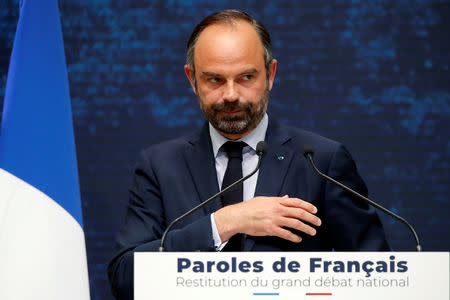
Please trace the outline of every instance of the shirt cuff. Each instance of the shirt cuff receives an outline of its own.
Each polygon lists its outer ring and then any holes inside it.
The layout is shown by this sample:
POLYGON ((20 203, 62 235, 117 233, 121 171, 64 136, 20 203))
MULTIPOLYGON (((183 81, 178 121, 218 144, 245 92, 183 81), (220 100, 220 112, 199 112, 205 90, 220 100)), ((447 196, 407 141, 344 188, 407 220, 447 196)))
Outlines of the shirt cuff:
POLYGON ((217 251, 221 251, 227 243, 229 241, 223 242, 222 242, 216 225, 214 217, 214 213, 213 212, 210 216, 211 222, 211 226, 214 244, 215 250, 217 251))

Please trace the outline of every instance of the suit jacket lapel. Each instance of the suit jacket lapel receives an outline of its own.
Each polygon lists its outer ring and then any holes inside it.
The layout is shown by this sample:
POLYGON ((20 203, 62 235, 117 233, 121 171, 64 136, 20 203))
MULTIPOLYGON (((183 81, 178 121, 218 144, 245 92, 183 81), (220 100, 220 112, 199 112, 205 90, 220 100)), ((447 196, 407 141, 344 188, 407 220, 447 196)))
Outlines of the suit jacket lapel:
MULTIPOLYGON (((266 154, 263 158, 259 172, 257 184, 255 191, 255 196, 280 196, 281 189, 290 164, 295 153, 294 149, 288 146, 291 136, 281 129, 277 121, 271 120, 269 122, 265 140, 269 146, 266 154)), ((219 191, 215 166, 215 159, 213 155, 212 147, 209 133, 208 122, 202 128, 188 139, 188 146, 185 152, 185 159, 201 200, 202 202, 219 191)), ((220 201, 213 201, 215 205, 208 205, 208 207, 217 209, 221 208, 220 201)))
POLYGON ((281 189, 290 164, 295 153, 295 150, 288 146, 291 136, 284 131, 280 129, 279 124, 275 121, 269 121, 269 123, 266 135, 266 141, 268 148, 266 155, 263 158, 259 172, 257 184, 255 192, 255 196, 280 196, 281 189))
MULTIPOLYGON (((199 196, 199 201, 196 205, 203 201, 204 201, 219 191, 215 166, 215 160, 213 154, 210 136, 209 133, 208 123, 206 122, 204 126, 196 133, 188 139, 188 145, 184 153, 186 162, 199 196)), ((216 199, 203 208, 205 214, 209 214, 217 210, 221 207, 220 199, 216 199)))
MULTIPOLYGON (((295 149, 288 147, 291 136, 287 134, 285 130, 281 130, 277 121, 269 120, 268 127, 265 140, 268 146, 267 152, 261 163, 261 167, 259 171, 257 184, 255 192, 255 196, 280 196, 281 191, 286 175, 295 153, 295 149)), ((249 251, 253 248, 255 241, 253 238, 249 237, 245 240, 243 251, 249 251)))

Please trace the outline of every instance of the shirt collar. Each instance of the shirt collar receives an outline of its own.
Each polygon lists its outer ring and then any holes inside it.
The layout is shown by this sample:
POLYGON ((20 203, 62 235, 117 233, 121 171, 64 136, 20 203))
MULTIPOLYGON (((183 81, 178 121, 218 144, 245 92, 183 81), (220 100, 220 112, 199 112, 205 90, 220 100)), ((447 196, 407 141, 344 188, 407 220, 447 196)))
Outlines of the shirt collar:
MULTIPOLYGON (((265 138, 268 125, 268 116, 266 112, 262 119, 256 128, 248 134, 237 141, 243 141, 248 145, 254 150, 256 150, 256 146, 259 141, 263 141, 265 138)), ((221 135, 209 122, 209 131, 211 139, 213 149, 214 157, 217 157, 219 150, 225 142, 230 141, 230 140, 221 135)))

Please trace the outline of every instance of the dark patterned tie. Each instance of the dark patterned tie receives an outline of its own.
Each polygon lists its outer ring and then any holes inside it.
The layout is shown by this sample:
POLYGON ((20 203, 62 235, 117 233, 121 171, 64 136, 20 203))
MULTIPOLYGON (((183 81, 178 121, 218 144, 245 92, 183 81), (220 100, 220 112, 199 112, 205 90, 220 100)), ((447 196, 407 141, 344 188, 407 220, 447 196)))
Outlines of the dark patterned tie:
MULTIPOLYGON (((228 159, 227 169, 226 169, 222 184, 222 190, 243 177, 242 170, 242 150, 247 144, 243 142, 232 142, 228 141, 222 146, 223 150, 227 153, 228 159)), ((223 206, 235 204, 243 201, 243 185, 242 183, 226 193, 222 196, 222 202, 223 206)), ((227 244, 222 251, 242 251, 243 234, 236 234, 229 240, 227 244)))

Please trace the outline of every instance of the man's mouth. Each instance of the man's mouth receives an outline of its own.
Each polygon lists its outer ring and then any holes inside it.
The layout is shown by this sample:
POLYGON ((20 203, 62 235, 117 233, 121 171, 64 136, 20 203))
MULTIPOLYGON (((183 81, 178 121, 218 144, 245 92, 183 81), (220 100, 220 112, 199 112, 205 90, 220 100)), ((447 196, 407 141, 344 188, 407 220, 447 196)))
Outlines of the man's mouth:
POLYGON ((238 109, 236 110, 230 110, 220 111, 226 114, 236 114, 241 112, 243 111, 238 109))

